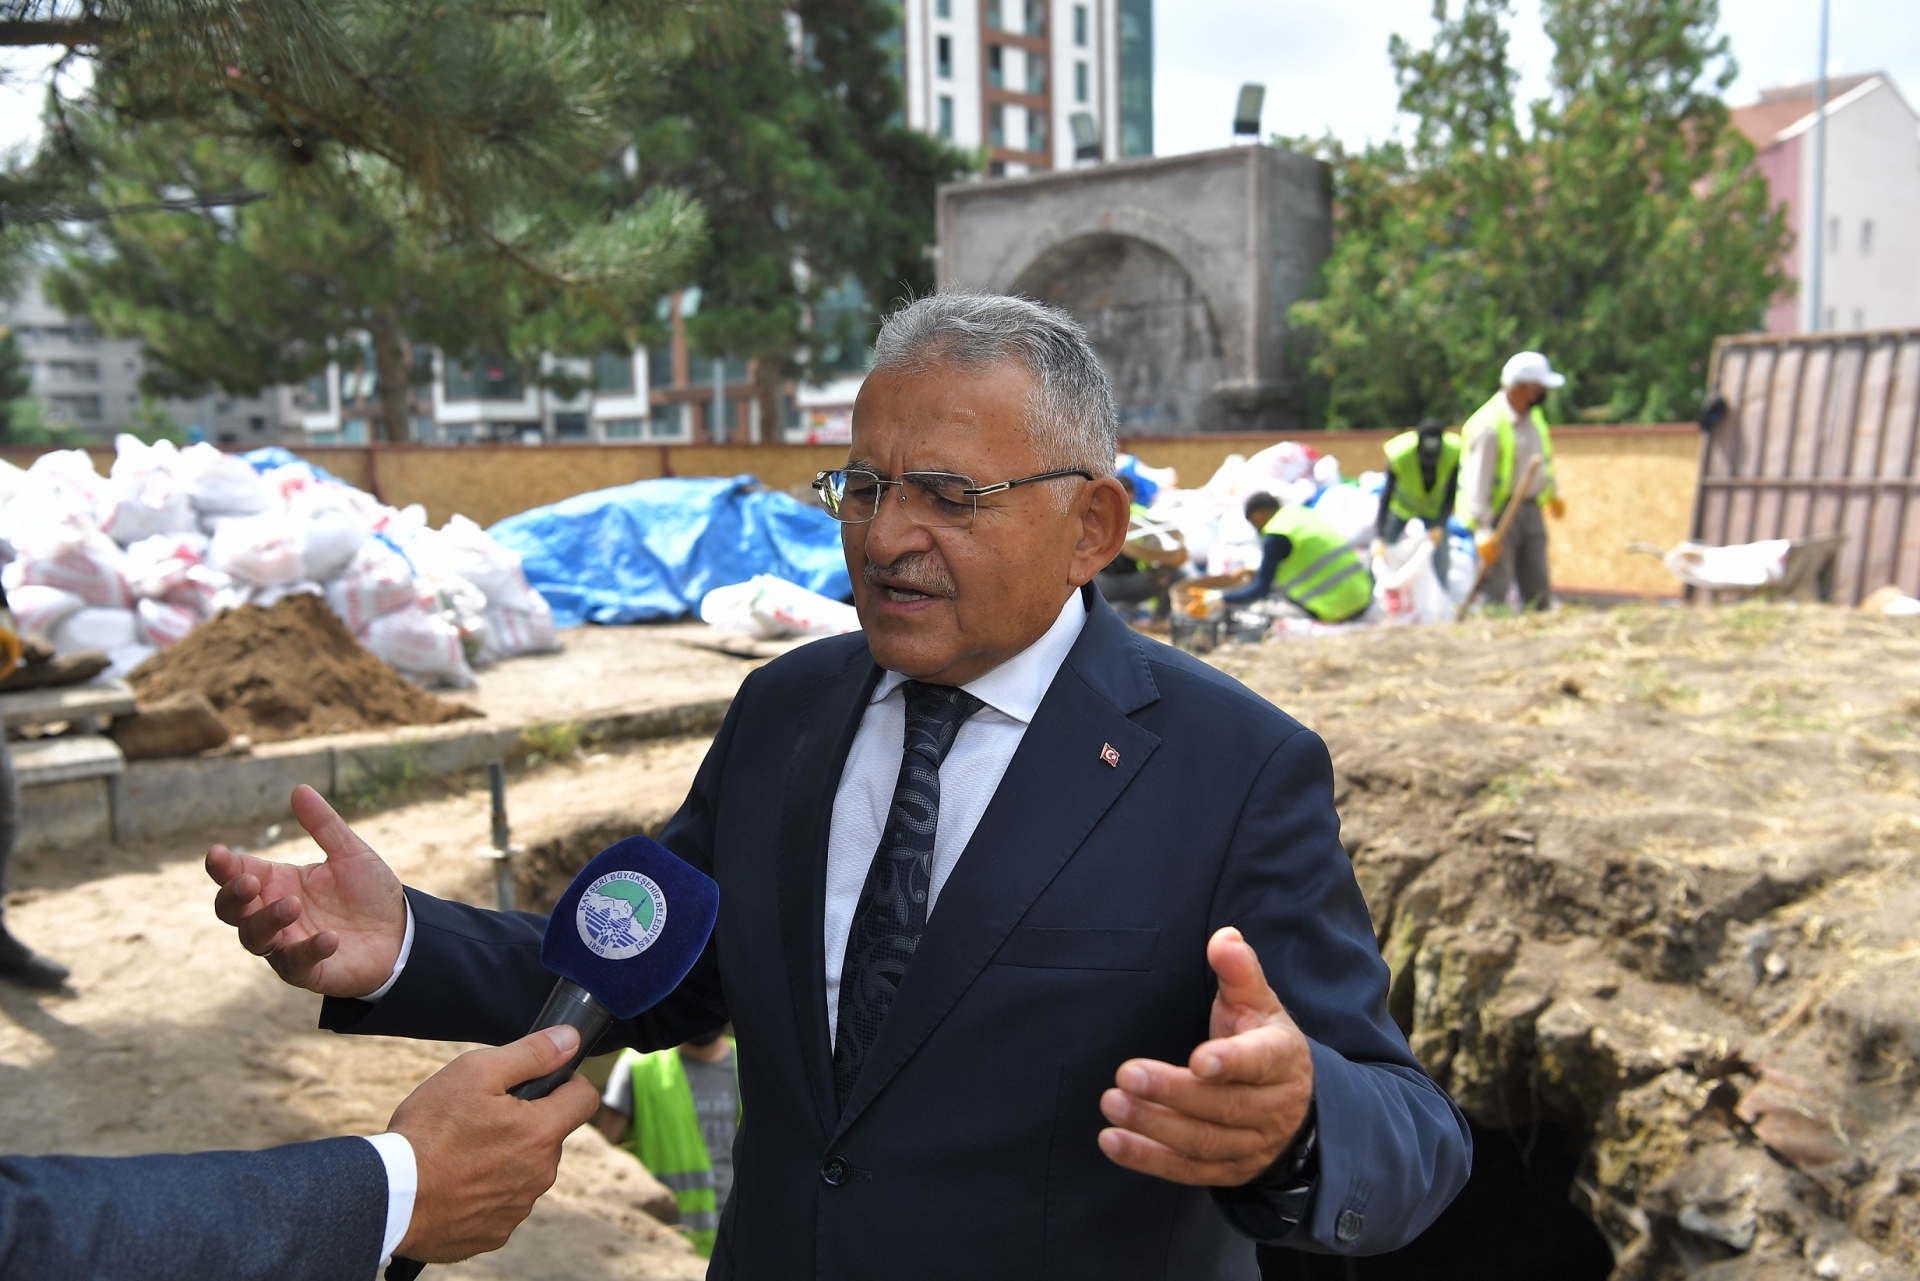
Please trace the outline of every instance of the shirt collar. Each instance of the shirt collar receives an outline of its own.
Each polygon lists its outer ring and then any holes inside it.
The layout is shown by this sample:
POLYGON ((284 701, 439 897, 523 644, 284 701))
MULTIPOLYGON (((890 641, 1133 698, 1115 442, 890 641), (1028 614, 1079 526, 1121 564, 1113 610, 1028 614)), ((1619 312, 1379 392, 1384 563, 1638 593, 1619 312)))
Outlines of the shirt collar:
MULTIPOLYGON (((1071 650, 1087 620, 1088 612, 1079 589, 1070 594, 1050 629, 1024 651, 961 687, 991 708, 1024 724, 1031 723, 1059 668, 1071 650)), ((884 671, 870 699, 879 703, 910 678, 890 670, 884 671)))

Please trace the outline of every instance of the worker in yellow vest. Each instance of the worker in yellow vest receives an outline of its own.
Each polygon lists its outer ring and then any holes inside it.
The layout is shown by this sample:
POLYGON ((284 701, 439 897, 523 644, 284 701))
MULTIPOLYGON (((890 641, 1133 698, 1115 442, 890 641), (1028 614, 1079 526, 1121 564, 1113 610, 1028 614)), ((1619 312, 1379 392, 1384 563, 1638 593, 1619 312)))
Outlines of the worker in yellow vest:
POLYGON ((1542 517, 1543 508, 1557 520, 1564 516, 1565 506, 1557 492, 1551 435, 1540 405, 1549 390, 1564 385, 1565 380, 1539 352, 1523 351, 1512 357, 1501 371, 1501 390, 1469 418, 1462 431, 1463 445, 1460 497, 1466 522, 1474 529, 1479 556, 1488 569, 1482 588, 1484 600, 1505 605, 1517 580, 1521 607, 1544 610, 1551 603, 1547 532, 1542 517), (1521 503, 1504 541, 1495 531, 1509 500, 1521 503), (1542 463, 1526 493, 1513 494, 1516 482, 1536 456, 1542 463))
POLYGON ((674 1193, 680 1227, 703 1257, 712 1255, 720 1214, 730 1190, 733 1172, 732 1148, 739 1117, 737 1069, 733 1040, 717 1033, 672 1049, 646 1054, 625 1050, 612 1068, 596 1124, 609 1141, 628 1148, 657 1179, 674 1193))
POLYGON ((1323 517, 1303 504, 1283 507, 1273 495, 1262 492, 1249 497, 1242 508, 1249 522, 1262 533, 1262 562, 1249 583, 1223 595, 1228 604, 1242 604, 1266 598, 1277 586, 1285 597, 1317 620, 1332 623, 1354 620, 1372 605, 1374 581, 1360 553, 1323 517))
POLYGON ((1449 561, 1446 525, 1455 508, 1462 448, 1461 435, 1446 430, 1439 420, 1428 416, 1415 427, 1388 440, 1384 447, 1388 465, 1376 522, 1375 558, 1383 554, 1386 547, 1398 541, 1410 520, 1421 519, 1434 545, 1433 566, 1443 585, 1447 579, 1449 561))

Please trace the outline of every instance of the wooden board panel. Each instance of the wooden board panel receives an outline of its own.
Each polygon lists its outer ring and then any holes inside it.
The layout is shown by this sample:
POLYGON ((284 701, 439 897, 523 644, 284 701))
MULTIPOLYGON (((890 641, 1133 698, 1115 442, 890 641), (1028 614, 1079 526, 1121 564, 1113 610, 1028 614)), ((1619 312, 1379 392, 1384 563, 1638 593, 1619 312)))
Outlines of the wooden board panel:
POLYGON ((1702 451, 1701 494, 1692 528, 1694 537, 1715 544, 1841 532, 1849 535, 1836 563, 1836 596, 1849 603, 1890 582, 1911 594, 1920 594, 1920 330, 1783 336, 1757 335, 1723 339, 1715 346, 1716 385, 1730 402, 1730 413, 1702 451))

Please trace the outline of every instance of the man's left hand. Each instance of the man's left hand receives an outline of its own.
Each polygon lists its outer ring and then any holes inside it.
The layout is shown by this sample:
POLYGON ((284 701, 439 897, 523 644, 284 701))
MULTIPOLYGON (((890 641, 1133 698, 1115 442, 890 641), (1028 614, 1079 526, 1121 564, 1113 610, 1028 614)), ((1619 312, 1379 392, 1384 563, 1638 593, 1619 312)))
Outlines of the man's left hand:
POLYGON ((1116 1072, 1116 1087, 1102 1094, 1101 1109, 1111 1125, 1097 1138, 1103 1152, 1118 1165, 1175 1182, 1206 1186, 1240 1186, 1264 1173, 1293 1141, 1313 1097, 1313 1072, 1309 1045, 1265 979, 1257 956, 1234 927, 1218 930, 1208 943, 1208 961, 1220 980, 1211 1015, 1212 1038, 1194 1049, 1186 1068, 1146 1058, 1127 1060, 1116 1072))

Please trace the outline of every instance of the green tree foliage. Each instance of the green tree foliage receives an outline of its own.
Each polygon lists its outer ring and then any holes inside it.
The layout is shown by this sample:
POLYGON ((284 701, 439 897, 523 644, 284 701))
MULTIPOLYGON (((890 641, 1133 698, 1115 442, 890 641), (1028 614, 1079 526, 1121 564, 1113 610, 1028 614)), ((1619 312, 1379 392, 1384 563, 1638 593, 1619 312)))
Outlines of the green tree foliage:
POLYGON ((1543 349, 1571 379, 1548 412, 1595 421, 1664 421, 1691 414, 1700 402, 1713 337, 1756 327, 1768 302, 1789 284, 1777 266, 1789 234, 1720 98, 1735 70, 1717 23, 1717 0, 1544 0, 1543 17, 1556 49, 1548 98, 1531 104, 1526 130, 1515 122, 1503 0, 1467 0, 1457 17, 1437 0, 1435 42, 1421 51, 1396 38, 1390 51, 1414 138, 1349 153, 1332 141, 1320 144, 1336 173, 1336 241, 1320 297, 1295 305, 1294 321, 1312 340, 1311 368, 1326 381, 1329 426, 1403 426, 1430 412, 1459 422, 1493 391, 1500 365, 1515 349, 1543 349))
POLYGON ((27 395, 31 385, 31 374, 17 340, 10 328, 0 327, 0 440, 9 439, 19 402, 27 395))
POLYGON ((687 331, 700 353, 756 359, 763 412, 770 422, 779 381, 798 373, 820 378, 866 346, 874 306, 932 288, 926 248, 933 240, 934 185, 966 172, 969 158, 901 123, 899 85, 884 42, 900 23, 896 7, 881 0, 798 0, 790 27, 771 23, 722 56, 694 49, 633 102, 635 143, 645 179, 687 191, 700 202, 710 226, 709 244, 696 273, 702 302, 687 331))

